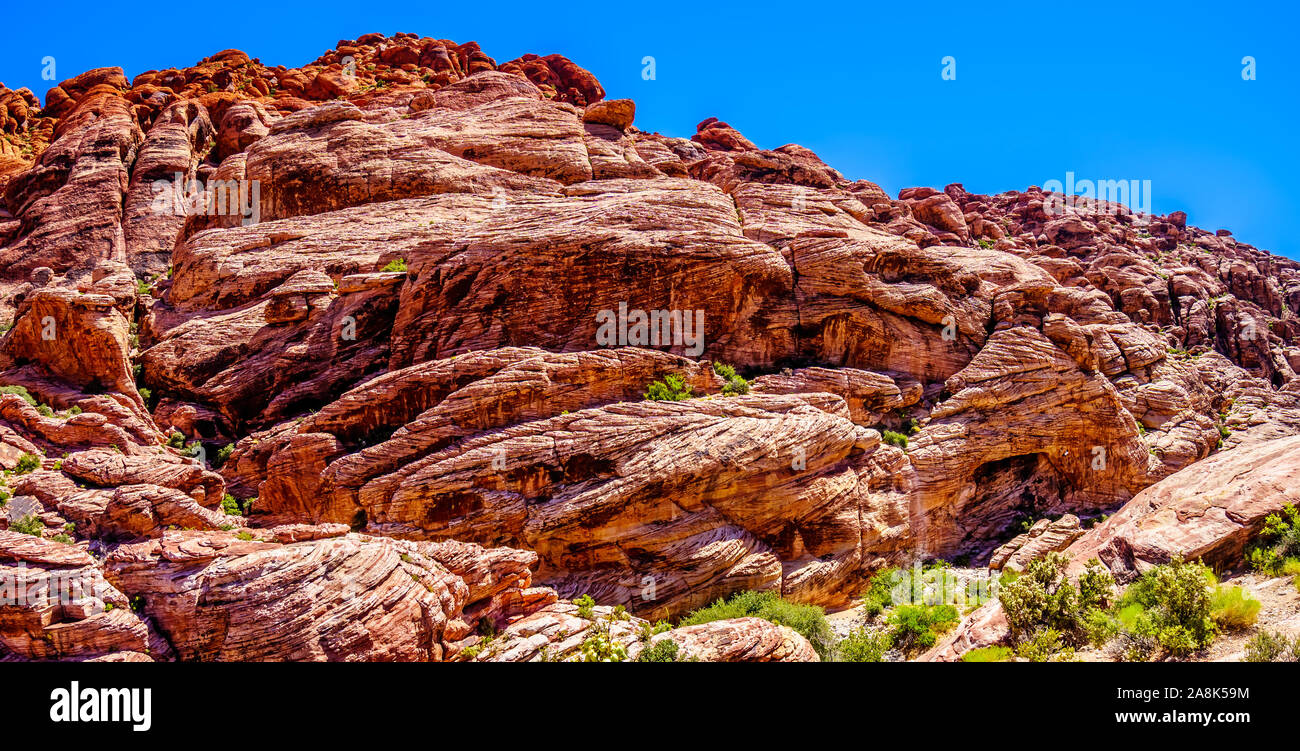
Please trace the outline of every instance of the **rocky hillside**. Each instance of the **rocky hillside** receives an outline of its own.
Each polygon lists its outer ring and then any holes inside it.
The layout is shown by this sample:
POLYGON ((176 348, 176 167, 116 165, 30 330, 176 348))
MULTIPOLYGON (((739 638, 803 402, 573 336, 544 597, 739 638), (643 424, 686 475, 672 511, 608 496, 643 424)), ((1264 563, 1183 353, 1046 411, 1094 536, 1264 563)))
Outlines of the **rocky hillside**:
POLYGON ((1060 533, 1031 551, 1083 545, 1117 571, 1241 538, 1290 498, 1277 493, 1217 527, 1191 511, 1217 487, 1183 483, 1160 495, 1161 480, 1202 460, 1299 464, 1300 342, 1300 264, 1186 223, 1186 215, 1152 216, 1092 200, 1066 207, 1038 188, 986 197, 956 186, 903 189, 896 199, 868 180, 850 181, 800 145, 761 150, 724 121, 707 119, 688 140, 638 130, 631 100, 608 100, 592 74, 558 54, 496 63, 473 43, 368 33, 297 69, 270 68, 238 51, 220 52, 194 66, 125 77, 121 68, 92 70, 36 96, 0 87, 0 468, 0 570, 17 595, 0 604, 0 659, 355 660, 538 660, 639 653, 666 639, 701 660, 816 660, 811 644, 788 628, 750 617, 676 628, 655 625, 742 590, 777 591, 785 600, 837 609, 852 605, 877 570, 925 558, 1007 561, 1021 520, 1068 514, 1087 520, 1122 509, 1088 541, 1060 533), (1172 531, 1153 540, 1148 515, 1172 531))

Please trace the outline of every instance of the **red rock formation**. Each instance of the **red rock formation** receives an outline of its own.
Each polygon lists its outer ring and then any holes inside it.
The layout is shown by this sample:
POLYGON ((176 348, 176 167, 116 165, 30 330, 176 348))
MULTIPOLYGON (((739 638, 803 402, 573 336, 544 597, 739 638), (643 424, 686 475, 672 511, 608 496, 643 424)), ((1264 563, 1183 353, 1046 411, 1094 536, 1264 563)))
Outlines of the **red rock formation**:
MULTIPOLYGON (((0 610, 4 657, 100 659, 112 650, 159 659, 569 659, 598 631, 637 653, 642 622, 614 614, 615 604, 652 619, 675 615, 741 589, 775 590, 796 601, 843 607, 880 566, 926 556, 991 555, 1022 515, 1119 513, 1075 542, 1125 573, 1173 554, 1228 556, 1279 497, 1246 475, 1283 478, 1300 428, 1300 264, 1167 217, 1085 200, 1064 210, 1039 188, 987 197, 952 186, 903 189, 895 200, 869 180, 850 181, 802 146, 763 149, 717 117, 701 122, 690 140, 640 131, 631 100, 609 100, 593 75, 558 54, 497 63, 478 47, 402 33, 346 39, 307 66, 273 68, 231 49, 186 68, 145 72, 129 82, 118 68, 91 70, 36 97, 0 87, 0 312, 10 324, 0 348, 0 400, 0 466, 14 472, 3 489, 40 524, 3 514, 0 558, 113 582, 102 605, 0 610), (650 382, 679 375, 697 399, 645 401, 650 382), (1207 513, 1186 498, 1216 484, 1229 490, 1207 513), (748 390, 716 375, 715 362, 754 378, 748 390), (600 618, 583 617, 565 598, 596 598, 600 618), (670 324, 653 338, 626 324, 638 317, 670 324), (477 630, 503 633, 489 650, 477 630)), ((807 643, 770 624, 738 620, 673 631, 671 638, 698 659, 808 659, 807 643)), ((1012 568, 1075 535, 1069 523, 1012 542, 996 559, 1012 568)))

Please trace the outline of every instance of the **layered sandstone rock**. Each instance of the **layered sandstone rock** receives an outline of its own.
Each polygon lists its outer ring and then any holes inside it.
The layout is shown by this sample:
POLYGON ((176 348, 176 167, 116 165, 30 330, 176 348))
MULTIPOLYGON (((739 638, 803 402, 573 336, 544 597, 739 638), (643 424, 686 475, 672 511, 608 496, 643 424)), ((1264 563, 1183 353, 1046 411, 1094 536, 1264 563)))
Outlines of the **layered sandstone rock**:
MULTIPOLYGON (((4 610, 3 648, 21 658, 99 659, 111 651, 170 659, 567 659, 600 628, 634 652, 643 646, 640 621, 615 616, 614 605, 651 618, 671 617, 741 589, 777 590, 789 600, 847 606, 876 569, 916 558, 966 556, 1011 568, 1071 542, 1077 516, 1123 510, 1070 545, 1126 575, 1175 554, 1230 557, 1286 492, 1300 420, 1300 266, 1219 233, 1098 201, 1065 202, 1037 188, 986 197, 954 185, 887 193, 869 180, 850 181, 799 145, 763 149, 717 117, 701 122, 689 140, 638 130, 631 100, 610 100, 591 74, 558 54, 497 63, 476 46, 400 33, 347 40, 301 68, 271 67, 231 49, 186 68, 144 72, 129 83, 119 68, 94 69, 36 96, 0 87, 0 324, 0 386, 1 444, 6 490, 40 521, 39 536, 5 543, 12 552, 49 544, 31 565, 104 577, 121 590, 95 608, 4 610), (646 402, 650 382, 680 376, 692 399, 646 402), (1066 514, 1061 523, 1013 540, 1016 519, 1066 514), (724 363, 753 381, 744 395, 714 373, 724 363), (580 617, 568 598, 594 596, 601 618, 580 617), (116 605, 119 595, 139 599, 140 613, 116 605), (91 549, 108 561, 63 559, 91 549), (489 650, 478 631, 503 633, 489 650)), ((679 629, 672 638, 696 659, 805 659, 806 644, 770 624, 742 621, 679 629)))
POLYGON ((1263 527, 1265 516, 1280 512, 1284 505, 1300 505, 1300 436, 1264 442, 1220 454, 1177 473, 1138 494, 1110 518, 1088 532, 1066 550, 1076 564, 1096 556, 1121 579, 1131 578, 1149 567, 1167 562, 1176 555, 1186 560, 1200 559, 1210 564, 1234 564, 1240 560, 1245 546, 1263 527))

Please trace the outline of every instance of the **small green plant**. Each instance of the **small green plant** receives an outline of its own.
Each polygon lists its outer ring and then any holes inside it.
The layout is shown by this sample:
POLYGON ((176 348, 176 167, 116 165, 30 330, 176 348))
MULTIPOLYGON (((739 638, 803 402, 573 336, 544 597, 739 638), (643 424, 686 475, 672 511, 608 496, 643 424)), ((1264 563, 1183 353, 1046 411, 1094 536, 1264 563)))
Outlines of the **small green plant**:
POLYGON ((1089 561, 1076 586, 1071 583, 1064 573, 1070 559, 1055 551, 1043 558, 1031 562, 1022 574, 1012 580, 1003 580, 999 597, 1013 638, 1031 652, 1025 659, 1040 657, 1043 649, 1059 642, 1061 651, 1085 643, 1102 644, 1117 632, 1107 611, 1114 595, 1114 579, 1096 558, 1089 561))
POLYGON ((893 445, 905 450, 908 444, 908 437, 902 433, 887 429, 881 432, 882 439, 886 444, 893 445))
POLYGON ((243 509, 238 501, 233 495, 226 493, 222 497, 221 507, 224 513, 228 515, 243 515, 243 509))
POLYGON ((1289 566, 1294 570, 1300 567, 1300 512, 1292 504, 1286 504, 1280 512, 1268 515, 1265 519, 1263 528, 1248 553, 1247 559, 1253 569, 1271 576, 1283 575, 1289 566))
POLYGON ((993 249, 995 244, 993 241, 986 239, 982 238, 977 241, 980 248, 987 249, 993 249))
POLYGON ((891 632, 884 630, 874 630, 861 627, 851 632, 835 646, 835 660, 841 662, 883 662, 885 654, 893 647, 893 638, 891 632))
POLYGON ((642 650, 637 658, 637 662, 679 662, 679 645, 671 639, 665 638, 642 650))
POLYGON ((16 385, 10 385, 6 386, 0 386, 0 394, 14 394, 19 396, 31 406, 36 407, 38 403, 37 399, 32 396, 25 387, 16 385))
POLYGON ((173 448, 180 449, 184 447, 185 443, 185 436, 181 433, 177 431, 173 431, 169 436, 167 443, 168 446, 173 448))
POLYGON ((1291 638, 1280 632, 1261 631, 1253 637, 1246 643, 1244 661, 1249 662, 1293 662, 1300 661, 1300 637, 1291 638))
POLYGON ((233 443, 220 447, 215 454, 215 460, 214 467, 219 468, 223 466, 229 459, 234 449, 234 444, 233 443))
POLYGON ((961 658, 962 662, 1002 662, 1010 660, 1015 655, 1011 648, 1004 646, 989 646, 975 649, 965 653, 961 658))
POLYGON ((587 594, 582 595, 573 601, 578 608, 578 612, 579 616, 585 619, 594 619, 595 600, 587 594))
POLYGON ((893 590, 901 573, 899 569, 894 567, 889 567, 876 572, 871 579, 867 592, 862 597, 865 615, 870 619, 878 616, 893 605, 893 590))
POLYGON ((15 520, 11 519, 9 523, 9 530, 15 532, 38 537, 42 537, 45 527, 43 522, 36 514, 30 514, 15 520))
POLYGON ((640 632, 639 636, 641 641, 645 642, 650 640, 652 636, 671 630, 672 626, 666 621, 661 620, 652 625, 648 622, 643 622, 640 627, 640 632))
POLYGON ((822 659, 827 659, 834 643, 834 636, 821 607, 791 603, 782 599, 774 592, 743 591, 733 595, 727 600, 720 599, 710 605, 692 612, 679 623, 680 627, 733 618, 756 617, 789 627, 807 638, 822 659))
POLYGON ((654 381, 650 383, 644 396, 646 400, 657 401, 682 401, 692 398, 692 387, 684 382, 684 380, 680 375, 667 374, 662 381, 654 381))
POLYGON ((49 406, 44 403, 37 405, 36 409, 39 414, 45 417, 53 417, 54 413, 53 409, 49 406))
POLYGON ((602 620, 595 623, 580 646, 580 654, 574 659, 584 662, 625 662, 628 658, 626 647, 614 641, 611 637, 609 631, 609 623, 602 620))
POLYGON ((1116 605, 1122 635, 1127 643, 1126 655, 1129 659, 1140 660, 1150 659, 1159 650, 1177 657, 1185 656, 1208 646, 1219 632, 1212 614, 1214 576, 1204 564, 1185 562, 1176 557, 1172 562, 1151 568, 1127 589, 1116 605))
POLYGON ((1253 625, 1256 621, 1261 605, 1260 601, 1252 597, 1241 587, 1220 585, 1215 589, 1211 599, 1211 616, 1220 627, 1230 630, 1239 630, 1253 625))
POLYGON ((722 391, 723 395, 740 395, 749 394, 752 385, 747 380, 736 373, 734 367, 720 362, 713 362, 713 370, 726 381, 722 391))
POLYGON ((960 615, 955 607, 949 604, 931 605, 917 604, 898 605, 890 614, 886 622, 892 627, 891 635, 894 644, 906 654, 912 655, 934 646, 940 636, 956 625, 960 620, 960 615))
POLYGON ((389 262, 383 267, 381 268, 381 272, 408 272, 407 263, 405 258, 400 257, 389 262))
POLYGON ((1031 662, 1052 662, 1071 661, 1074 657, 1074 649, 1066 645, 1062 634, 1057 630, 1050 628, 1042 628, 1033 633, 1030 637, 1022 641, 1016 649, 1017 656, 1031 662))
POLYGON ((40 469, 42 465, 42 461, 40 457, 34 454, 28 453, 24 453, 19 459, 12 471, 17 475, 25 474, 40 469))
POLYGON ((82 414, 83 410, 80 406, 74 405, 67 410, 67 416, 69 417, 77 415, 82 414))
POLYGON ((236 534, 237 539, 244 541, 253 541, 254 537, 251 532, 245 531, 241 531, 236 534))

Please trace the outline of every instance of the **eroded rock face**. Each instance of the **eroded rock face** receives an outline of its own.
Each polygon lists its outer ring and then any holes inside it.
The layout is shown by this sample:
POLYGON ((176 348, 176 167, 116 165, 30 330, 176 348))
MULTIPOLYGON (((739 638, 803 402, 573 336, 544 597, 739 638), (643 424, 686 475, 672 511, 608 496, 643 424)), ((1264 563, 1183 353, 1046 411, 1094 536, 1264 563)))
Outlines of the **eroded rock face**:
POLYGON ((1219 454, 1175 474, 1142 491, 1106 521, 1086 533, 1066 550, 1076 564, 1096 556, 1121 579, 1131 578, 1148 568, 1179 556, 1187 560, 1201 559, 1210 564, 1239 561, 1245 546, 1262 527, 1266 516, 1280 511, 1285 504, 1300 505, 1300 438, 1292 437, 1257 444, 1219 454))
MULTIPOLYGON (((299 68, 271 67, 231 49, 186 68, 145 72, 129 83, 119 68, 94 69, 36 96, 0 87, 0 322, 11 324, 1 344, 0 457, 8 492, 35 521, 3 515, 3 560, 113 582, 101 605, 0 610, 3 657, 98 660, 112 653, 161 659, 569 659, 602 627, 633 653, 644 646, 638 617, 669 618, 741 589, 775 590, 791 600, 843 607, 880 566, 962 554, 1012 569, 1060 547, 1101 558, 1122 576, 1174 555, 1232 556, 1265 514, 1287 501, 1300 418, 1300 265, 1185 221, 1087 200, 1068 205, 1037 188, 986 197, 957 186, 903 189, 895 199, 869 180, 850 181, 802 146, 761 149, 728 123, 709 117, 689 140, 640 131, 631 100, 608 101, 592 74, 558 54, 497 63, 473 43, 368 33, 299 68), (691 399, 648 402, 648 385, 675 377, 691 399), (1061 522, 1012 540, 1016 519, 1063 515, 1061 522), (1123 509, 1081 538, 1076 520, 1123 509), (600 605, 594 620, 568 601, 585 593, 600 605), (189 199, 228 189, 226 208, 189 199), (725 363, 752 382, 724 381, 725 363), (504 634, 489 650, 478 630, 504 634)), ((745 619, 669 631, 688 656, 704 660, 808 659, 807 643, 772 625, 745 619)))

